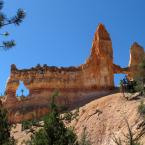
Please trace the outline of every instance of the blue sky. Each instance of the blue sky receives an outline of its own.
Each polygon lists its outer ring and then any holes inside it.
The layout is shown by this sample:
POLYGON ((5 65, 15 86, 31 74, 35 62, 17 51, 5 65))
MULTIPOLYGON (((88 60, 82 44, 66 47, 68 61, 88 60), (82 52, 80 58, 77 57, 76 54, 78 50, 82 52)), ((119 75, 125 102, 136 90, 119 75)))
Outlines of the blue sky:
MULTIPOLYGON (((145 34, 145 0, 42 0, 5 0, 5 6, 3 10, 8 16, 13 16, 18 8, 22 8, 27 12, 27 16, 24 22, 20 27, 12 26, 5 27, 5 28, 0 30, 2 33, 6 30, 12 34, 7 39, 15 39, 17 43, 16 47, 9 51, 0 51, 0 92, 3 92, 10 72, 10 66, 12 63, 16 64, 18 68, 29 68, 38 64, 45 64, 59 66, 66 66, 79 65, 85 62, 86 58, 89 56, 93 38, 97 27, 99 23, 103 23, 110 34, 113 43, 114 55, 114 62, 122 66, 123 67, 128 65, 129 59, 129 51, 130 47, 135 40, 145 48, 145 40, 144 42, 145 34)), ((119 76, 115 78, 115 82, 118 83, 119 76)), ((1 40, 6 38, 1 38, 1 40)))

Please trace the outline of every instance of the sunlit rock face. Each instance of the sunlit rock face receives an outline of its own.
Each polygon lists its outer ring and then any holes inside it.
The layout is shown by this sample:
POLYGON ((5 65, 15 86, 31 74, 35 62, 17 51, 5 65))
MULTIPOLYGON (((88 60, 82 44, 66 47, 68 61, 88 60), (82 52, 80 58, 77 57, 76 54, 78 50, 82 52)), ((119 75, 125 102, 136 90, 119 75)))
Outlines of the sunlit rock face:
POLYGON ((128 74, 129 78, 133 78, 138 70, 138 65, 143 61, 141 60, 145 59, 145 55, 144 48, 137 43, 136 42, 134 43, 133 44, 130 49, 130 55, 129 68, 130 70, 128 74))
MULTIPOLYGON (((106 29, 103 24, 99 24, 95 34, 94 39, 92 44, 91 53, 85 63, 77 67, 57 67, 44 65, 44 66, 37 65, 36 67, 29 69, 23 69, 19 70, 14 64, 11 67, 11 73, 7 83, 6 90, 6 99, 4 104, 9 110, 10 115, 9 115, 12 122, 18 122, 25 119, 29 119, 33 118, 35 113, 35 117, 39 117, 45 114, 49 111, 47 108, 50 101, 50 97, 55 90, 59 91, 59 97, 57 97, 57 103, 65 105, 70 106, 81 101, 85 98, 89 96, 94 96, 103 90, 109 90, 114 88, 114 73, 120 73, 131 74, 129 68, 121 68, 120 66, 113 64, 113 52, 111 39, 106 29), (20 81, 22 81, 30 93, 28 97, 22 101, 18 101, 16 97, 16 91, 19 86, 20 81)), ((134 56, 138 53, 131 50, 131 54, 130 67, 133 63, 138 64, 138 62, 134 62, 134 56)))
POLYGON ((84 66, 84 83, 87 87, 92 86, 90 87, 101 88, 112 88, 114 87, 114 83, 113 74, 114 76, 113 69, 113 54, 112 43, 109 34, 106 30, 104 26, 101 23, 98 27, 96 32, 95 35, 92 46, 91 53, 90 57, 87 59, 86 64, 82 65, 84 66))
POLYGON ((129 67, 133 67, 138 65, 140 62, 141 64, 141 62, 145 56, 144 48, 137 43, 136 42, 134 43, 133 44, 130 49, 130 56, 129 67))

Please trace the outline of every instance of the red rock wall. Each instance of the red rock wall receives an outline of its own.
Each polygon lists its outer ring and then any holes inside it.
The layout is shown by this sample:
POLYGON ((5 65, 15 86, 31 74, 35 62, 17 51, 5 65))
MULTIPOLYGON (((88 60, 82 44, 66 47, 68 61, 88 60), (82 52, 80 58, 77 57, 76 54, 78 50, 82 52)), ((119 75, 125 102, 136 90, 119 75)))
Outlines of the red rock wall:
MULTIPOLYGON (((33 109, 38 111, 35 112, 39 112, 37 116, 41 116, 47 112, 46 106, 49 102, 51 94, 56 90, 60 91, 60 95, 58 101, 61 104, 72 104, 84 98, 84 96, 89 95, 93 92, 106 89, 107 90, 114 88, 114 73, 124 73, 132 75, 131 71, 134 72, 130 68, 134 62, 136 58, 133 49, 140 49, 139 45, 138 47, 134 46, 131 50, 131 58, 129 67, 125 68, 122 68, 117 65, 113 64, 113 53, 112 42, 110 37, 104 26, 101 23, 98 27, 92 44, 91 53, 85 64, 83 64, 77 67, 60 68, 56 67, 51 67, 46 65, 42 66, 39 65, 34 68, 28 69, 24 69, 20 70, 14 65, 11 66, 11 73, 7 83, 6 90, 6 99, 4 103, 6 107, 10 109, 11 115, 10 114, 12 121, 14 118, 19 121, 23 118, 19 117, 16 119, 13 112, 17 112, 16 110, 22 106, 23 106, 33 109), (22 102, 18 101, 16 97, 16 91, 19 85, 19 81, 23 81, 24 85, 29 89, 30 93, 27 100, 22 102), (45 111, 40 111, 39 107, 43 110, 45 111)), ((31 114, 29 110, 27 114, 31 114)), ((22 116, 20 114, 18 112, 18 116, 22 116)))
POLYGON ((23 81, 25 85, 29 90, 30 92, 30 96, 39 96, 46 95, 50 94, 47 92, 57 89, 63 92, 69 92, 69 90, 74 90, 78 91, 83 90, 102 89, 109 89, 114 87, 113 72, 113 54, 112 43, 109 35, 105 28, 102 24, 100 24, 97 29, 94 40, 93 41, 90 57, 87 59, 86 63, 78 67, 60 68, 56 67, 42 66, 38 66, 34 68, 28 69, 18 70, 15 65, 12 65, 11 70, 11 74, 7 84, 6 90, 7 96, 7 102, 12 102, 12 100, 16 101, 15 94, 16 91, 19 85, 19 81, 23 81))

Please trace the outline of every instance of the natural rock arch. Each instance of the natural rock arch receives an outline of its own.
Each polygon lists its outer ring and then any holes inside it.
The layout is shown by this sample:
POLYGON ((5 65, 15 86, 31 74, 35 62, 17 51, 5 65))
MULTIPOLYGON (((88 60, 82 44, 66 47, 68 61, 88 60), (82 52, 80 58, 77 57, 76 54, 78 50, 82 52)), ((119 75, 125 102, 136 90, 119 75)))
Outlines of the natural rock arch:
POLYGON ((29 89, 24 85, 23 81, 18 81, 20 82, 19 85, 18 89, 16 91, 16 96, 19 97, 28 97, 29 93, 29 89))
MULTIPOLYGON (((53 66, 53 67, 45 65, 44 66, 38 65, 34 68, 28 69, 23 69, 19 70, 15 64, 11 65, 11 72, 10 77, 7 83, 6 90, 6 102, 4 103, 7 108, 16 108, 16 106, 20 106, 22 103, 18 102, 15 95, 17 89, 19 85, 19 81, 23 81, 25 86, 29 89, 30 92, 28 101, 22 102, 27 106, 31 107, 32 106, 46 106, 50 99, 52 92, 57 89, 60 93, 58 100, 59 103, 63 103, 66 97, 70 105, 81 100, 85 97, 93 95, 97 92, 101 90, 108 90, 114 88, 114 74, 122 73, 127 74, 129 78, 132 78, 135 71, 136 71, 138 63, 142 60, 140 58, 145 56, 144 50, 141 46, 136 43, 132 45, 130 53, 130 61, 129 66, 125 68, 121 68, 121 67, 113 63, 113 53, 112 42, 109 34, 103 24, 99 24, 93 42, 90 55, 85 64, 83 64, 77 67, 68 67, 66 68, 62 67, 58 68, 53 66), (137 57, 140 59, 136 62, 137 57)), ((44 111, 41 115, 46 112, 44 111)))

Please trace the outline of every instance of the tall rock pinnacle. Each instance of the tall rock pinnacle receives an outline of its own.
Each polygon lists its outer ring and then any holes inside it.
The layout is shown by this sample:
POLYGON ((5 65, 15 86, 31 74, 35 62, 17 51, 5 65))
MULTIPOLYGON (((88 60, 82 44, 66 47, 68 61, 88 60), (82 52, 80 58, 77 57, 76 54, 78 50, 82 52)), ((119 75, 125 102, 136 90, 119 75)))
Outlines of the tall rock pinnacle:
POLYGON ((91 54, 88 60, 87 60, 88 62, 93 60, 94 62, 99 61, 97 60, 101 58, 100 57, 108 60, 108 58, 110 62, 113 62, 113 55, 112 42, 110 36, 105 27, 103 24, 99 24, 95 33, 93 41, 91 50, 91 54))
POLYGON ((142 62, 145 57, 145 55, 144 48, 141 46, 136 42, 134 42, 130 49, 130 53, 129 68, 130 72, 128 74, 128 78, 133 79, 138 71, 138 65, 142 62))
POLYGON ((95 34, 92 45, 91 52, 91 53, 89 57, 86 62, 85 66, 86 66, 91 70, 93 70, 87 75, 89 75, 93 72, 92 76, 93 75, 97 78, 96 81, 96 85, 97 83, 98 82, 105 82, 107 87, 108 85, 113 86, 114 86, 114 82, 113 75, 114 77, 113 66, 113 53, 112 42, 110 36, 105 27, 103 24, 99 24, 95 33, 95 34))
POLYGON ((110 36, 105 27, 103 24, 99 24, 97 30, 95 34, 95 40, 107 40, 111 41, 110 36))
POLYGON ((144 48, 141 46, 136 42, 134 42, 130 49, 130 56, 129 67, 135 66, 141 63, 141 62, 145 56, 144 48))

